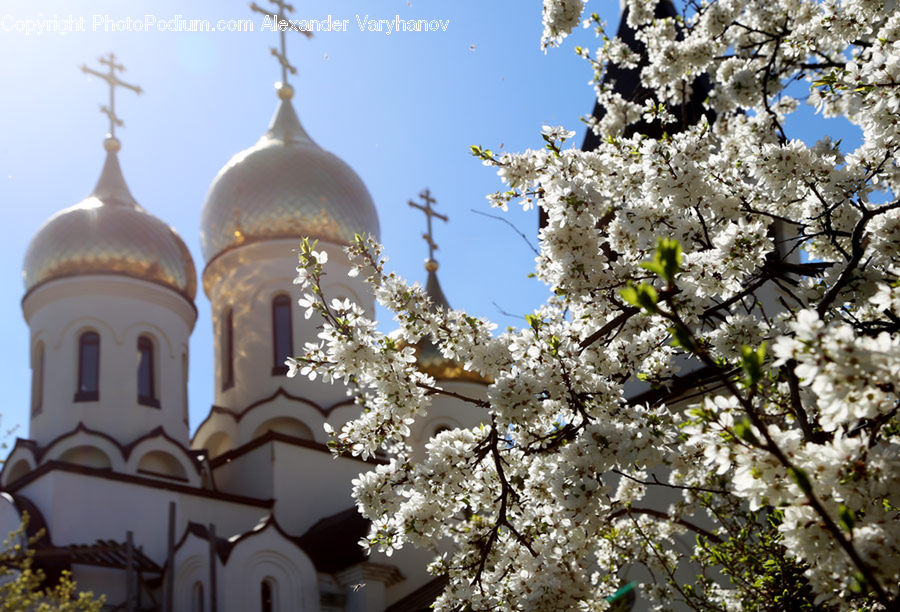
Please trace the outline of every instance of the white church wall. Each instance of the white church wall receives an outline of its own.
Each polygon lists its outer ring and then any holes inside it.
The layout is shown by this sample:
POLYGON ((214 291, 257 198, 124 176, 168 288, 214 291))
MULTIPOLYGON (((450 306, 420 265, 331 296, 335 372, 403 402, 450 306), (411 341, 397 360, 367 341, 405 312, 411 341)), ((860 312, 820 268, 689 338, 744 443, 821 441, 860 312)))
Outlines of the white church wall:
POLYGON ((92 543, 98 539, 109 539, 124 543, 127 531, 133 531, 135 545, 143 545, 144 553, 159 564, 164 563, 167 548, 168 506, 170 500, 176 502, 176 535, 181 536, 190 521, 206 524, 213 521, 221 534, 230 535, 246 532, 259 522, 260 518, 268 513, 268 509, 259 505, 248 505, 225 499, 213 499, 209 496, 193 494, 148 483, 144 484, 71 471, 53 470, 28 483, 17 492, 32 500, 45 517, 49 533, 55 545, 92 543))
MULTIPOLYGON (((177 551, 175 557, 175 572, 173 592, 174 605, 176 610, 187 612, 199 612, 198 608, 202 610, 210 610, 211 592, 209 542, 190 533, 177 551), (203 601, 202 607, 197 605, 201 596, 203 601), (197 583, 202 585, 198 590, 197 583)), ((217 587, 223 573, 220 558, 215 557, 217 580, 217 587)), ((217 593, 217 604, 220 600, 221 595, 217 593)))
MULTIPOLYGON (((343 387, 296 378, 289 380, 281 374, 273 374, 274 358, 272 338, 272 297, 286 293, 291 299, 293 353, 300 353, 305 343, 316 339, 318 321, 304 318, 302 310, 295 306, 297 295, 293 281, 299 239, 273 239, 243 245, 223 253, 210 262, 204 273, 204 286, 212 304, 216 362, 217 362, 215 404, 241 411, 254 402, 272 395, 281 387, 293 395, 304 397, 326 408, 345 399, 343 387), (223 389, 223 322, 229 309, 233 312, 233 359, 234 385, 223 389)), ((345 275, 350 266, 340 246, 322 241, 318 248, 328 252, 329 260, 323 284, 329 296, 346 296, 360 303, 371 312, 372 298, 359 299, 368 294, 361 279, 351 279, 345 275)))
MULTIPOLYGON (((238 436, 239 444, 244 444, 264 433, 266 428, 289 435, 296 435, 303 431, 299 437, 325 443, 324 418, 319 408, 306 403, 282 396, 278 396, 269 401, 257 405, 243 414, 238 422, 238 436), (297 422, 292 426, 289 421, 297 422), (279 419, 288 419, 280 422, 279 419)), ((292 389, 302 396, 303 389, 292 389)), ((285 378, 285 384, 290 379, 285 378)))
POLYGON ((131 448, 125 468, 125 472, 145 476, 156 477, 160 476, 164 477, 168 476, 181 481, 191 486, 201 487, 201 475, 197 465, 183 446, 174 441, 163 436, 153 436, 140 441, 135 446, 131 448))
POLYGON ((23 302, 23 309, 31 331, 33 347, 38 339, 44 344, 44 371, 53 374, 52 378, 45 377, 41 411, 31 419, 30 437, 42 445, 84 423, 87 427, 107 433, 124 443, 161 425, 172 438, 186 444, 188 435, 185 417, 184 369, 182 359, 196 315, 192 305, 184 298, 173 291, 152 283, 114 275, 88 275, 51 281, 29 294, 23 302), (94 331, 100 335, 98 400, 94 401, 74 401, 78 385, 79 337, 84 331, 94 331), (139 403, 137 386, 138 337, 142 334, 149 336, 154 344, 154 386, 159 408, 139 403))
POLYGON ((210 458, 214 458, 236 447, 236 441, 238 437, 238 426, 234 414, 213 410, 200 425, 194 435, 190 446, 195 449, 206 449, 209 454, 210 458))
POLYGON ((21 534, 15 538, 9 537, 21 528, 23 518, 20 511, 15 506, 12 497, 7 493, 0 493, 0 540, 8 542, 10 546, 25 543, 25 538, 21 534))
POLYGON ((11 454, 9 458, 4 462, 2 476, 2 482, 0 482, 4 488, 10 483, 15 481, 24 476, 35 468, 35 463, 31 455, 30 451, 22 450, 18 450, 11 454))
POLYGON ((125 462, 120 447, 109 438, 104 435, 95 432, 87 431, 83 428, 62 436, 45 449, 44 454, 41 458, 41 464, 50 461, 64 461, 88 467, 107 468, 119 471, 125 471, 125 462))
POLYGON ((273 476, 274 452, 269 444, 265 444, 242 453, 219 465, 214 468, 214 479, 219 489, 230 493, 255 497, 261 499, 271 499, 275 493, 273 486, 273 476))
POLYGON ((373 469, 376 465, 345 457, 334 458, 329 452, 310 449, 281 442, 273 442, 274 457, 273 468, 275 504, 275 515, 280 524, 292 534, 302 535, 319 520, 356 505, 351 496, 351 481, 361 473, 373 469))
POLYGON ((314 566, 307 555, 270 525, 261 531, 238 541, 230 555, 224 569, 223 594, 229 610, 260 610, 260 594, 262 582, 267 581, 271 589, 274 610, 309 611, 319 611, 319 597, 317 576, 314 566))

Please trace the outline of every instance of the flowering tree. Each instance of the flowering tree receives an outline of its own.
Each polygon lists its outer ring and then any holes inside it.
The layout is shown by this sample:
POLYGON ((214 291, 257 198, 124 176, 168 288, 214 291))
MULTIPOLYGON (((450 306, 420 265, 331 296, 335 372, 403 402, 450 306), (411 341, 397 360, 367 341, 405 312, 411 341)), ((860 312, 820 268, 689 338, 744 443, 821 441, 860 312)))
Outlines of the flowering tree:
POLYGON ((70 571, 64 569, 55 584, 48 585, 44 571, 35 567, 33 546, 46 535, 42 529, 31 537, 26 536, 29 517, 27 513, 23 513, 23 523, 16 531, 9 533, 0 550, 0 610, 8 611, 51 612, 100 612, 105 600, 105 596, 95 597, 92 592, 82 592, 78 590, 70 571))
MULTIPOLYGON (((590 153, 564 145, 574 132, 545 127, 546 149, 500 155, 475 147, 483 163, 496 167, 509 190, 491 196, 494 206, 540 207, 546 215, 535 272, 554 295, 518 329, 495 335, 493 323, 458 311, 433 308, 423 290, 386 271, 380 246, 362 236, 350 249, 358 273, 368 280, 378 301, 396 314, 397 335, 383 336, 355 304, 328 300, 319 289, 325 255, 304 242, 297 280, 307 292, 300 304, 324 317, 320 340, 290 364, 293 373, 347 383, 365 410, 333 436, 337 450, 367 456, 382 450, 390 460, 353 483, 359 509, 373 522, 367 545, 383 550, 453 541, 452 552, 437 554, 430 571, 450 577, 436 610, 603 610, 625 581, 640 581, 642 593, 664 609, 678 600, 696 609, 896 609, 900 603, 900 178, 900 14, 885 0, 690 0, 678 18, 654 18, 655 0, 628 0, 627 21, 645 47, 644 58, 617 39, 606 39, 596 54, 578 49, 598 70, 597 96, 606 114, 591 124, 602 143, 590 153), (493 380, 484 399, 451 394, 484 409, 482 426, 443 432, 431 439, 423 459, 414 462, 406 437, 436 395, 452 393, 415 367, 412 344, 428 336, 444 355, 493 380), (790 115, 804 102, 824 116, 843 116, 861 129, 861 144, 852 151, 825 136, 812 146, 791 137, 790 115), (640 69, 641 83, 654 97, 642 102, 626 99, 601 77, 609 62, 640 69), (675 114, 700 77, 713 84, 701 122, 684 126, 675 114), (626 128, 638 120, 662 126, 659 139, 632 133, 626 128)), ((544 0, 544 46, 554 46, 584 18, 582 0, 544 0)), ((586 19, 602 33, 598 17, 586 19)))

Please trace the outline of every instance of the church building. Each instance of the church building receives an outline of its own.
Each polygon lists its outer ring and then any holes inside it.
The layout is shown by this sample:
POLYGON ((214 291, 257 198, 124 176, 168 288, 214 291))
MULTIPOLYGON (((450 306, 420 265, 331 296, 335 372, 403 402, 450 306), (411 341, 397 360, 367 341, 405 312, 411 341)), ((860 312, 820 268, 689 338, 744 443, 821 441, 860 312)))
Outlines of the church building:
MULTIPOLYGON (((143 208, 127 186, 117 155, 120 148, 113 97, 117 87, 140 90, 118 79, 119 65, 112 54, 101 59, 105 72, 84 68, 110 85, 109 128, 100 178, 87 198, 49 218, 33 238, 25 256, 22 309, 30 331, 31 405, 29 438, 17 440, 0 474, 0 529, 13 532, 27 512, 29 534, 45 531, 33 546, 36 562, 51 579, 70 569, 80 589, 105 595, 107 610, 220 611, 426 611, 444 582, 424 572, 429 553, 403 549, 392 556, 364 555, 358 543, 369 530, 351 498, 351 480, 382 461, 333 456, 326 445, 325 423, 337 429, 359 411, 342 386, 286 377, 285 359, 316 337, 316 320, 306 320, 295 304, 295 250, 302 235, 314 238, 329 256, 325 290, 330 297, 350 298, 372 313, 373 301, 362 281, 346 276, 350 266, 342 249, 358 231, 379 236, 378 213, 364 183, 346 163, 317 144, 304 129, 294 109, 282 36, 282 75, 273 119, 258 141, 232 157, 213 180, 202 210, 200 227, 204 266, 199 279, 190 253, 175 230, 143 208), (214 404, 192 438, 189 429, 187 394, 190 337, 198 315, 194 300, 199 280, 212 305, 215 364, 206 384, 215 385, 214 404)), ((441 428, 476 425, 477 417, 467 405, 438 397, 426 423, 411 433, 411 443, 422 445, 441 428)), ((444 386, 483 395, 484 381, 473 379, 423 341, 419 365, 440 378, 444 386)), ((427 287, 437 306, 447 306, 436 277, 437 263, 429 258, 427 287)))

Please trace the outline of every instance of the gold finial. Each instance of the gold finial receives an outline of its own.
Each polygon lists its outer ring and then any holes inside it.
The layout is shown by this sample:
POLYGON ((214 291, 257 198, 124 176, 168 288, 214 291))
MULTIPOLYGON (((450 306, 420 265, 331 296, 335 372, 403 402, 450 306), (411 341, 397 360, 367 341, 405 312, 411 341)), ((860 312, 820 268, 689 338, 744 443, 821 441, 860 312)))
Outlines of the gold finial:
POLYGON ((283 100, 289 100, 293 97, 294 91, 292 87, 286 83, 280 82, 276 84, 276 88, 278 97, 283 100))
POLYGON ((416 203, 411 200, 407 203, 412 207, 420 210, 426 215, 427 221, 427 233, 422 234, 423 238, 429 246, 429 255, 425 265, 427 271, 432 272, 437 270, 438 264, 434 257, 434 251, 439 248, 433 240, 432 225, 432 216, 447 222, 449 217, 436 212, 431 206, 437 202, 431 195, 430 190, 426 189, 418 195, 424 203, 424 205, 416 203))
POLYGON ((299 32, 308 38, 312 38, 312 32, 301 29, 286 17, 287 13, 294 12, 294 7, 283 0, 268 0, 277 7, 277 10, 269 11, 252 2, 248 5, 252 11, 271 17, 275 22, 280 35, 280 49, 270 48, 270 52, 279 62, 281 66, 281 81, 275 85, 280 99, 289 100, 293 95, 293 90, 288 83, 288 73, 293 74, 297 73, 296 67, 290 64, 287 58, 286 45, 286 30, 290 29, 299 32))
POLYGON ((81 64, 80 69, 85 73, 96 76, 106 81, 109 87, 109 106, 101 105, 100 110, 109 117, 110 125, 109 132, 104 143, 104 147, 107 151, 116 152, 122 147, 115 135, 115 127, 125 125, 115 112, 115 90, 116 86, 128 88, 140 96, 142 89, 138 86, 123 82, 116 76, 116 71, 125 72, 124 65, 116 63, 115 55, 111 52, 107 55, 99 58, 99 63, 108 67, 108 72, 101 72, 81 64))

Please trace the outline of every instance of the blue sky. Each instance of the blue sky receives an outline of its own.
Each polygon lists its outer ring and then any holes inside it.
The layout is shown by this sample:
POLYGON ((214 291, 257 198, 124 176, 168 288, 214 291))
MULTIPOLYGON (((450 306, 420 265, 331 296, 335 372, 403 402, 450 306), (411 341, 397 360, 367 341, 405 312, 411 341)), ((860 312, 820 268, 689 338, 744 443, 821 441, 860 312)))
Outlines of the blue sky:
MULTIPOLYGON (((296 19, 348 19, 347 32, 321 32, 310 40, 293 33, 288 36, 288 54, 300 72, 293 78, 295 107, 308 132, 320 145, 345 159, 365 181, 379 211, 383 239, 394 269, 408 278, 424 280, 423 218, 405 203, 427 186, 451 222, 435 227, 441 282, 451 305, 493 318, 502 327, 520 322, 497 309, 523 316, 544 300, 546 289, 528 276, 534 255, 521 238, 503 223, 477 215, 471 209, 492 213, 484 196, 502 187, 495 173, 469 155, 470 144, 512 151, 541 146, 540 126, 562 124, 583 133, 579 118, 592 107, 591 68, 573 53, 575 43, 595 45, 592 33, 581 32, 563 47, 545 54, 540 50, 541 4, 519 0, 410 0, 296 0, 296 19), (361 32, 357 21, 367 18, 449 20, 446 32, 361 32)), ((119 158, 132 193, 145 208, 175 227, 190 248, 200 275, 205 264, 199 249, 199 214, 211 180, 233 154, 253 144, 264 131, 277 102, 272 85, 281 73, 268 48, 277 44, 277 34, 261 31, 263 20, 242 1, 160 2, 0 2, 0 182, 0 198, 8 230, 0 245, 0 282, 5 289, 0 300, 5 349, 0 355, 0 384, 6 391, 0 428, 20 427, 13 435, 26 436, 29 399, 28 331, 21 313, 21 264, 29 241, 49 216, 89 195, 102 165, 107 119, 97 111, 108 95, 105 83, 78 70, 83 62, 95 67, 98 56, 113 51, 128 69, 121 77, 144 88, 141 97, 120 89, 115 104, 126 125, 117 132, 124 146, 119 158), (157 21, 253 19, 255 31, 228 33, 104 31, 124 19, 145 23, 149 17, 157 21), (66 21, 70 15, 76 24, 83 18, 86 32, 32 34, 17 30, 33 19, 66 21)), ((204 418, 212 401, 213 381, 211 328, 208 303, 201 290, 196 302, 200 314, 191 344, 190 402, 192 430, 204 418)), ((512 210, 506 217, 531 238, 536 234, 536 214, 512 210)), ((591 8, 617 23, 618 2, 593 0, 591 8)))

